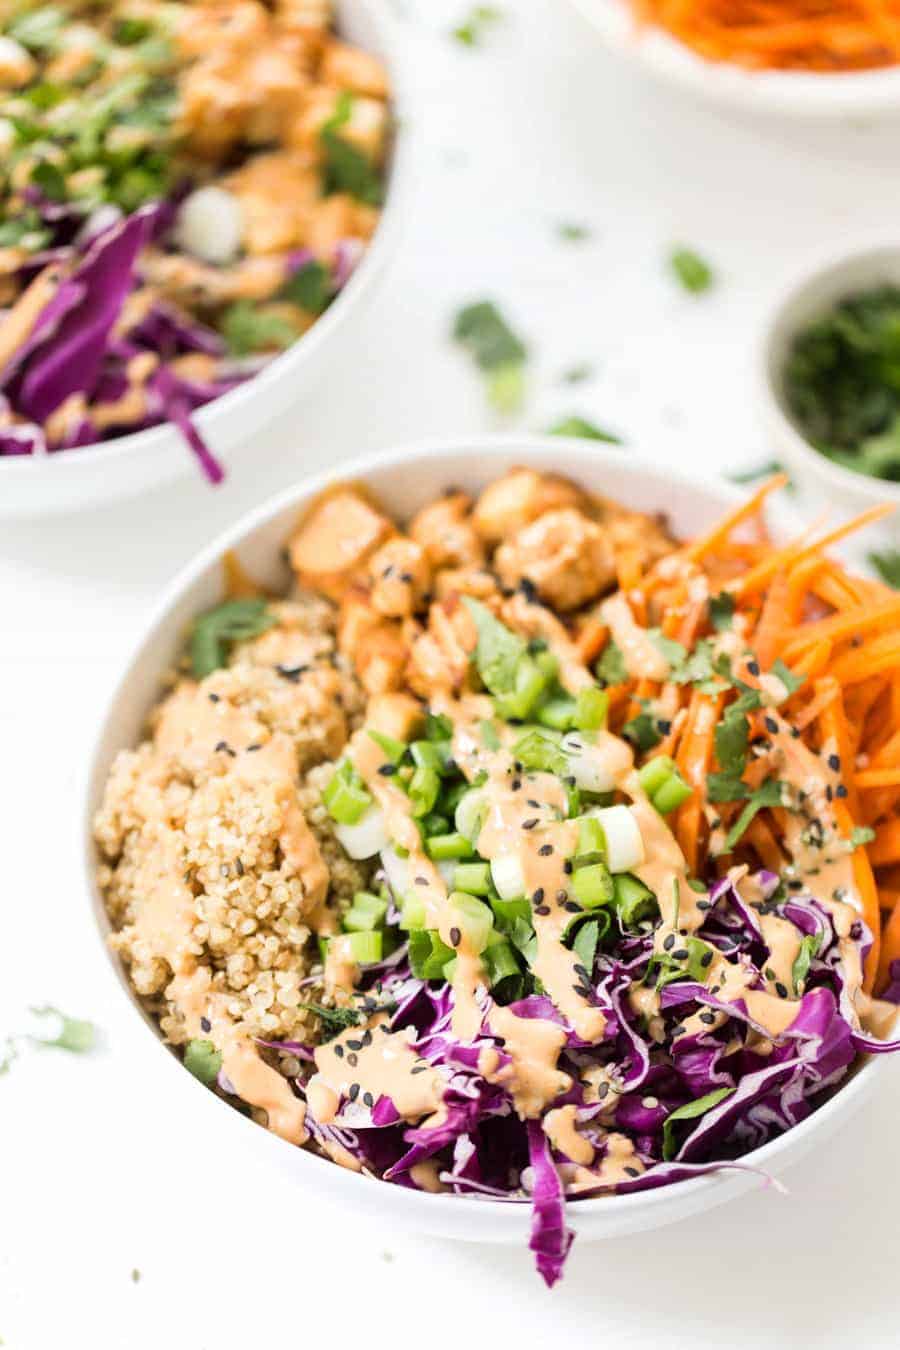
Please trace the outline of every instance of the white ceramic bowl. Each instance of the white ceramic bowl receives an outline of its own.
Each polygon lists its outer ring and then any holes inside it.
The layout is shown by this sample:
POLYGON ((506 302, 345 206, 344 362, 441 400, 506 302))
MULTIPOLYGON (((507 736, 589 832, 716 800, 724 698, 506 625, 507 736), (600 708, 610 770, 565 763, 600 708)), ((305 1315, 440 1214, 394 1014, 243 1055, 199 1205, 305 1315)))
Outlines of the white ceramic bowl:
MULTIPOLYGON (((404 518, 450 483, 477 490, 515 463, 568 473, 590 488, 642 510, 665 510, 678 534, 696 534, 743 495, 723 481, 688 477, 632 452, 569 439, 503 436, 427 445, 344 463, 336 474, 307 479, 247 515, 207 548, 175 579, 147 621, 116 683, 88 763, 78 816, 90 912, 84 916, 103 944, 110 930, 97 884, 91 823, 116 751, 137 744, 147 712, 159 694, 160 678, 181 649, 190 618, 222 597, 222 553, 232 549, 255 577, 274 587, 287 581, 280 553, 305 504, 335 478, 364 482, 397 517, 404 518)), ((484 1199, 427 1194, 354 1174, 310 1152, 293 1147, 236 1112, 197 1082, 164 1046, 155 1027, 131 993, 122 968, 110 957, 103 965, 118 976, 116 1039, 131 1038, 132 1062, 142 1101, 163 1101, 167 1120, 177 1120, 181 1147, 216 1133, 228 1151, 233 1175, 240 1175, 241 1158, 277 1167, 312 1199, 377 1215, 385 1226, 396 1223, 433 1235, 477 1241, 522 1244, 527 1240, 529 1206, 484 1199)), ((713 1206, 760 1183, 752 1174, 725 1171, 653 1191, 577 1202, 568 1207, 569 1222, 584 1239, 599 1239, 657 1227, 713 1206)), ((801 1125, 747 1157, 754 1166, 777 1173, 827 1136, 871 1095, 888 1056, 865 1063, 831 1100, 801 1125)), ((781 534, 791 523, 774 510, 769 522, 781 534)))
MULTIPOLYGON (((404 215, 409 183, 402 72, 390 39, 391 27, 372 0, 336 0, 337 28, 346 39, 384 59, 389 72, 396 123, 384 207, 376 233, 348 283, 311 329, 259 374, 196 412, 195 424, 216 455, 227 464, 234 455, 258 450, 258 429, 300 399, 341 351, 341 334, 361 312, 397 238, 404 215)), ((202 472, 176 427, 163 425, 56 455, 0 458, 0 519, 29 518, 58 513, 133 495, 179 477, 202 472)))
POLYGON ((844 118, 865 119, 900 114, 900 67, 842 74, 783 71, 750 71, 729 63, 708 61, 664 31, 649 26, 642 30, 636 28, 633 9, 627 0, 572 0, 573 4, 609 48, 642 65, 652 75, 720 106, 756 113, 816 119, 844 118))
MULTIPOLYGON (((801 485, 811 489, 813 496, 847 516, 875 505, 891 502, 900 507, 900 485, 861 474, 833 462, 810 445, 791 418, 784 395, 783 372, 790 347, 797 334, 847 296, 887 282, 900 286, 900 245, 880 243, 846 254, 831 256, 791 279, 780 291, 762 333, 757 358, 758 403, 773 452, 788 462, 801 485)), ((900 508, 882 523, 867 543, 896 541, 900 527, 900 508)))

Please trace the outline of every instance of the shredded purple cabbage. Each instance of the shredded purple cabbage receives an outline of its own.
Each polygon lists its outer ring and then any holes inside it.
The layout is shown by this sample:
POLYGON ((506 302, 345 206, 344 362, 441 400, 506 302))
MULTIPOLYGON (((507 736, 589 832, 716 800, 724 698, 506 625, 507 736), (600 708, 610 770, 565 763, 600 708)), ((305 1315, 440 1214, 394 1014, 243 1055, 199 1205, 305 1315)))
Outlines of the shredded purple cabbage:
MULTIPOLYGON (((900 1042, 878 1042, 864 1032, 845 994, 846 969, 830 914, 809 893, 781 896, 762 874, 766 906, 806 934, 819 936, 793 1019, 780 1036, 755 1025, 743 998, 727 1003, 690 978, 676 980, 660 989, 659 1013, 652 1027, 634 1012, 627 995, 630 984, 644 979, 653 950, 652 928, 622 936, 613 953, 598 953, 590 976, 595 1001, 607 1018, 602 1042, 591 1046, 579 1039, 547 997, 535 994, 509 1006, 519 1017, 548 1019, 569 1031, 558 1064, 571 1077, 571 1087, 551 1105, 574 1104, 580 1134, 595 1145, 594 1161, 579 1166, 555 1146, 540 1119, 520 1120, 508 1088, 485 1078, 479 1068, 486 1047, 497 1053, 499 1069, 509 1060, 488 1022, 491 998, 484 995, 482 1027, 474 1042, 458 1042, 451 1029, 453 990, 414 979, 401 955, 368 975, 365 984, 393 1006, 391 1029, 412 1028, 411 1048, 447 1080, 443 1108, 434 1119, 412 1124, 401 1119, 391 1099, 381 1096, 371 1108, 345 1098, 328 1127, 310 1119, 310 1130, 318 1142, 334 1137, 368 1170, 400 1185, 418 1187, 417 1164, 436 1167, 443 1186, 455 1194, 528 1203, 532 1206, 531 1248, 539 1271, 549 1286, 559 1278, 574 1235, 566 1223, 566 1200, 650 1189, 724 1168, 756 1171, 739 1159, 800 1122, 826 1100, 862 1052, 900 1049, 900 1042), (709 1110, 680 1122, 666 1147, 666 1123, 673 1112, 714 1092, 720 1096, 709 1110), (624 1137, 634 1167, 604 1172, 612 1134, 624 1137), (686 1018, 704 1012, 721 1013, 706 1030, 685 1030, 686 1018), (603 1095, 589 1089, 590 1070, 600 1068, 614 1089, 603 1095)), ((699 938, 755 972, 754 987, 765 988, 762 971, 770 957, 756 913, 728 880, 714 886, 699 938)), ((861 957, 869 947, 869 935, 861 922, 850 939, 861 957)), ((900 962, 888 993, 900 991, 900 962)), ((296 1086, 302 1092, 310 1073, 304 1068, 296 1086)), ((298 1055, 305 1047, 285 1046, 298 1055)))

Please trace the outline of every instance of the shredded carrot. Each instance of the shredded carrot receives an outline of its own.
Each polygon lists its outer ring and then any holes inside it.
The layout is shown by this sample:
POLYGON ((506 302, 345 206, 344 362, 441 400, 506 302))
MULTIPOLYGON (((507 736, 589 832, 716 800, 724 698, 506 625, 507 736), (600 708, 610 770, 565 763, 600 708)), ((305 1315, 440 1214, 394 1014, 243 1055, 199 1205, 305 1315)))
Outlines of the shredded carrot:
POLYGON ((638 23, 662 27, 705 59, 756 69, 777 69, 816 72, 847 72, 891 66, 900 62, 900 14, 896 0, 784 0, 631 0, 638 23))
POLYGON ((900 767, 890 769, 861 771, 855 775, 855 782, 857 789, 864 790, 900 786, 900 767))
POLYGON ((706 535, 702 536, 686 548, 685 557, 690 561, 699 561, 709 553, 714 551, 740 524, 757 514, 766 498, 773 492, 787 483, 789 477, 783 473, 775 475, 764 483, 745 501, 731 512, 706 535))

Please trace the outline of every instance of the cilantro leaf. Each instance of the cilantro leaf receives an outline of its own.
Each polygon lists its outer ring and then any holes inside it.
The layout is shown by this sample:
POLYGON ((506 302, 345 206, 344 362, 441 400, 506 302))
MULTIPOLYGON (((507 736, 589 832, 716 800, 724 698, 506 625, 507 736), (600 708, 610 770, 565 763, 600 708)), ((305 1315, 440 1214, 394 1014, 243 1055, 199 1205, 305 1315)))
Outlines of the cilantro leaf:
POLYGON ((342 1007, 326 1007, 322 1005, 310 1003, 301 1003, 297 1005, 313 1013, 320 1019, 323 1043, 332 1039, 346 1029, 359 1024, 363 1013, 358 1009, 342 1007))
POLYGON ((900 589, 900 549, 882 552, 873 552, 868 555, 868 562, 876 570, 883 581, 890 586, 896 589, 900 589))
POLYGON ((714 274, 709 264, 693 250, 683 247, 677 247, 669 254, 669 265, 673 273, 684 289, 693 294, 700 294, 710 289, 714 280, 714 274))
POLYGON ((716 632, 730 631, 735 608, 735 601, 733 595, 723 590, 718 595, 710 597, 708 604, 709 619, 716 632))
POLYGON ((456 341, 466 348, 477 364, 483 371, 492 371, 501 367, 523 363, 527 355, 527 349, 503 318, 495 304, 489 300, 467 305, 459 311, 454 322, 453 336, 456 341))
POLYGON ((801 987, 805 982, 809 971, 812 959, 818 953, 821 943, 823 934, 820 932, 812 935, 806 935, 802 938, 797 956, 792 964, 792 979, 795 992, 799 994, 801 987))
POLYGON ((183 1061, 185 1066, 195 1077, 208 1086, 215 1082, 222 1065, 222 1054, 209 1039, 192 1039, 186 1044, 183 1061))
POLYGON ((624 656, 621 650, 614 642, 609 641, 595 667, 595 672, 599 680, 606 685, 612 685, 624 683, 629 678, 624 656))
POLYGON ((281 290, 281 297, 314 314, 319 314, 326 308, 331 298, 331 279, 329 271, 322 263, 314 259, 307 262, 297 270, 281 290))
POLYGON ((645 752, 655 747, 660 742, 661 737, 653 717, 648 712, 643 711, 625 723, 622 729, 622 735, 634 745, 640 752, 645 752))
POLYGON ((656 628, 648 630, 648 636, 667 662, 671 670, 681 668, 688 659, 688 651, 682 644, 664 635, 660 629, 656 628))
POLYGON ((677 1122, 692 1120, 705 1114, 735 1091, 735 1087, 723 1087, 712 1091, 678 1108, 669 1114, 663 1125, 663 1158, 668 1161, 675 1157, 678 1150, 674 1127, 677 1122))
POLYGON ((477 642, 474 658, 481 679, 491 693, 499 695, 511 692, 515 686, 517 668, 527 653, 527 646, 524 640, 515 634, 497 619, 484 605, 470 597, 463 597, 464 603, 476 626, 477 642))
POLYGON ((494 5, 478 4, 472 8, 467 18, 457 26, 451 30, 451 36, 462 45, 472 47, 479 45, 488 30, 503 18, 503 11, 494 5))
POLYGON ((691 652, 685 654, 682 660, 675 663, 669 674, 670 681, 680 685, 689 683, 700 684, 711 680, 715 672, 712 643, 706 639, 700 639, 691 652))
POLYGON ((853 850, 872 842, 876 838, 874 829, 868 826, 855 826, 853 829, 849 838, 849 844, 853 850))
POLYGON ((715 772, 707 775, 706 786, 706 794, 709 801, 714 803, 731 802, 746 799, 750 790, 740 777, 731 772, 715 772))
POLYGON ((546 429, 546 434, 572 437, 619 445, 623 443, 621 438, 617 434, 602 428, 578 415, 571 415, 557 421, 546 429))
POLYGON ((248 300, 234 301, 225 311, 221 320, 221 331, 230 350, 236 355, 241 356, 263 351, 283 350, 290 346, 300 335, 300 330, 283 315, 270 312, 248 300))
POLYGON ((202 679, 226 664, 229 644, 258 636, 277 623, 276 616, 268 610, 266 601, 261 598, 245 598, 226 601, 201 615, 195 621, 191 642, 191 665, 195 678, 202 679))
POLYGON ((773 807, 782 805, 783 783, 774 779, 767 779, 759 788, 752 792, 738 818, 729 831, 725 841, 725 851, 729 852, 733 849, 760 810, 766 807, 773 807))
POLYGON ((591 228, 581 223, 564 221, 559 223, 557 227, 557 233, 560 239, 566 242, 581 242, 593 236, 591 228))
POLYGON ((799 689, 804 682, 806 677, 802 675, 798 676, 779 658, 774 662, 771 673, 775 675, 785 687, 789 696, 799 689))
POLYGON ((45 1046, 62 1048, 74 1053, 84 1053, 94 1048, 97 1038, 97 1030, 93 1023, 87 1020, 70 1017, 51 1005, 44 1005, 39 1007, 32 1007, 31 1012, 36 1016, 56 1019, 57 1025, 56 1035, 33 1036, 29 1038, 33 1043, 45 1046))
MULTIPOLYGON (((735 471, 725 475, 728 480, 739 485, 745 485, 753 483, 761 479, 771 477, 777 474, 785 472, 785 466, 781 461, 773 459, 747 469, 735 471)), ((794 484, 790 479, 787 485, 787 490, 793 490, 794 484)))
POLYGON ((342 91, 337 100, 333 114, 320 129, 319 138, 323 153, 324 196, 334 193, 346 193, 370 205, 380 205, 383 199, 383 189, 380 176, 373 162, 355 145, 338 133, 350 122, 354 100, 348 91, 342 91))

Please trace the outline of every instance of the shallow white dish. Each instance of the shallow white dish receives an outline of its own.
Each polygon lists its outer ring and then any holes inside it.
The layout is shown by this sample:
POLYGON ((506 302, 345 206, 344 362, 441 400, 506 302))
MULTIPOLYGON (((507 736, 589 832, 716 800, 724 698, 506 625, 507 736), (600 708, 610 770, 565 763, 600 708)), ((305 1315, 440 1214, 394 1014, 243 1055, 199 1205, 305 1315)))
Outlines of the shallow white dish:
MULTIPOLYGON (((268 421, 299 400, 340 352, 342 333, 362 311, 398 237, 409 186, 402 75, 389 36, 389 24, 369 0, 336 0, 337 29, 347 40, 380 56, 386 63, 391 81, 395 128, 384 205, 376 233, 347 284, 311 329, 259 374, 199 410, 192 420, 217 457, 227 465, 233 455, 259 453, 257 433, 268 421)), ((49 456, 3 457, 0 461, 0 519, 29 518, 60 513, 131 496, 187 474, 201 475, 201 468, 176 427, 166 424, 129 435, 49 456)))
POLYGON ((847 515, 892 501, 899 509, 881 522, 866 543, 896 541, 900 526, 900 485, 855 472, 834 462, 814 449, 795 425, 788 410, 783 387, 783 369, 795 336, 845 297, 887 282, 900 286, 900 244, 879 243, 848 253, 831 255, 791 279, 780 290, 760 336, 757 364, 758 403, 772 450, 792 467, 800 483, 811 488, 815 497, 847 515))
POLYGON ((642 65, 651 74, 715 104, 756 113, 816 119, 843 118, 870 118, 900 115, 900 67, 844 74, 830 74, 783 71, 749 71, 729 63, 719 63, 706 60, 667 33, 649 26, 639 32, 628 0, 570 0, 609 48, 642 65))
MULTIPOLYGON (((404 518, 451 483, 476 491, 515 463, 568 474, 592 489, 643 511, 665 510, 678 535, 694 535, 744 495, 724 481, 692 478, 632 452, 564 438, 488 436, 464 441, 433 443, 345 462, 335 473, 307 479, 253 511, 207 547, 173 581, 146 622, 117 680, 88 760, 78 811, 88 921, 106 951, 105 968, 118 984, 116 1037, 132 1039, 134 1071, 143 1099, 165 1101, 167 1119, 177 1121, 181 1146, 216 1131, 228 1151, 236 1175, 240 1157, 275 1167, 318 1200, 377 1215, 384 1224, 401 1223, 415 1231, 471 1241, 525 1244, 529 1222, 529 1206, 491 1200, 426 1194, 353 1174, 310 1152, 297 1149, 237 1113, 196 1081, 164 1046, 155 1027, 133 997, 123 971, 104 946, 109 927, 96 883, 96 859, 90 826, 116 751, 137 744, 148 711, 159 694, 161 677, 180 651, 192 617, 222 598, 222 553, 232 549, 253 576, 272 587, 288 581, 280 553, 304 506, 332 480, 362 480, 398 518, 404 518)), ((726 1171, 652 1191, 577 1202, 568 1207, 569 1222, 584 1239, 598 1239, 658 1227, 715 1205, 761 1183, 753 1174, 726 1171)), ((883 1056, 865 1063, 831 1100, 801 1125, 747 1157, 754 1166, 775 1174, 822 1141, 868 1099, 889 1057, 883 1056)), ((774 534, 782 535, 796 523, 775 507, 768 518, 774 534)))

